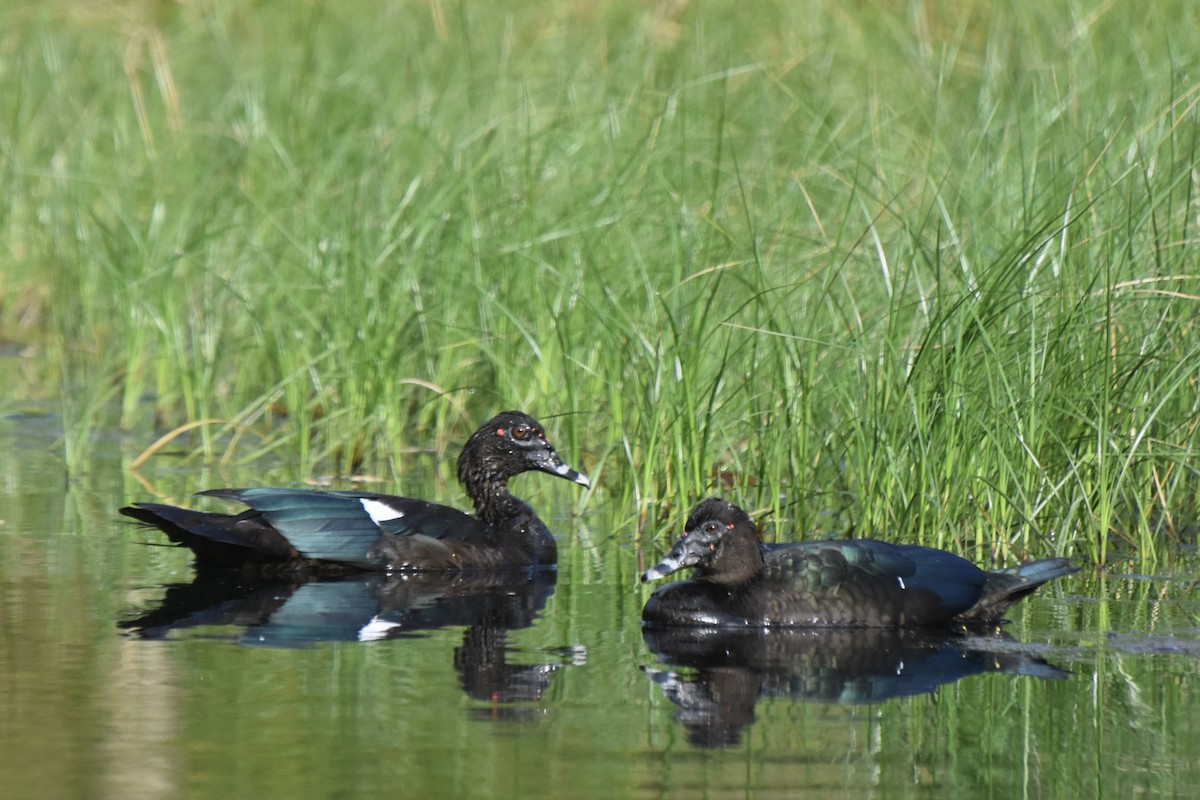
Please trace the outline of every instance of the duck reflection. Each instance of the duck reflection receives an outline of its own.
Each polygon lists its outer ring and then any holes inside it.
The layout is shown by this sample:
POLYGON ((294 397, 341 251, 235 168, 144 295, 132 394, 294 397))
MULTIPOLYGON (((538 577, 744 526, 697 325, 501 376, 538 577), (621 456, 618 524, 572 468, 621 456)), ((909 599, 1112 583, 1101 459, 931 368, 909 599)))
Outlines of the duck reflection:
MULTIPOLYGON (((428 636, 433 629, 464 626, 462 644, 455 649, 453 662, 465 693, 491 704, 536 703, 550 686, 552 674, 565 665, 586 663, 586 651, 580 646, 551 651, 548 663, 510 664, 509 630, 529 627, 538 618, 554 591, 556 574, 553 570, 517 570, 503 572, 453 575, 362 573, 334 579, 286 580, 250 576, 234 571, 205 571, 190 583, 169 585, 160 606, 117 624, 145 639, 202 638, 227 639, 246 646, 300 648, 323 642, 371 642, 428 636)), ((541 709, 493 708, 481 710, 489 718, 524 718, 541 709)))
POLYGON ((677 708, 676 717, 685 728, 689 742, 698 747, 722 747, 737 744, 743 731, 755 720, 755 706, 761 697, 782 697, 805 702, 860 704, 878 703, 891 698, 933 692, 936 688, 974 674, 1000 672, 1053 679, 1071 674, 1021 650, 1021 645, 1004 636, 967 636, 945 631, 916 629, 738 629, 698 627, 648 628, 643 629, 646 644, 663 664, 686 669, 687 675, 669 669, 643 668, 677 708))

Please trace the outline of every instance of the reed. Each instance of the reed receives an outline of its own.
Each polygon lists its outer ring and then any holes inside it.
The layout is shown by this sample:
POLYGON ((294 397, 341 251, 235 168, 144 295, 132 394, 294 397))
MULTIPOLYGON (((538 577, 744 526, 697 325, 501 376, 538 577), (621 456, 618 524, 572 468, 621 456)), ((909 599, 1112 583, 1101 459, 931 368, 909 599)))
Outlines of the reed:
POLYGON ((768 3, 752 16, 735 4, 550 3, 462 4, 400 2, 376 9, 236 3, 103 5, 59 1, 5 11, 0 113, 7 122, 0 168, 5 281, 0 286, 0 335, 39 346, 46 365, 44 392, 64 396, 70 472, 86 468, 88 430, 111 411, 126 429, 155 420, 145 444, 172 430, 200 458, 248 462, 283 456, 300 476, 401 471, 411 450, 452 448, 480 418, 503 406, 525 407, 548 423, 562 447, 628 509, 632 530, 676 522, 697 497, 720 490, 772 517, 787 536, 847 530, 951 547, 984 559, 1079 551, 1101 562, 1129 550, 1151 560, 1195 529, 1198 449, 1196 218, 1197 88, 1187 54, 1200 51, 1200 12, 1185 0, 1089 13, 1028 1, 993 7, 872 2, 851 13, 838 3, 768 3), (54 313, 23 313, 31 297, 54 313))

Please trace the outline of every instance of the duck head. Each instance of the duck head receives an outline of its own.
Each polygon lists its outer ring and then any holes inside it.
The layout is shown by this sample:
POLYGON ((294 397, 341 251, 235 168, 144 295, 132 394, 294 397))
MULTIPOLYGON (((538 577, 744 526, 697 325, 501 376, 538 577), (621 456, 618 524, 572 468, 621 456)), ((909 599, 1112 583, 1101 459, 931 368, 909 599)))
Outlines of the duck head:
POLYGON ((735 583, 752 576, 762 568, 763 560, 757 527, 746 513, 738 506, 718 498, 708 498, 697 505, 689 516, 683 533, 666 556, 642 575, 643 582, 659 579, 687 567, 695 567, 697 577, 721 583, 735 583))
POLYGON ((458 459, 458 478, 472 496, 497 488, 503 489, 509 478, 527 471, 541 471, 590 488, 590 479, 563 462, 547 439, 543 427, 530 416, 518 411, 505 411, 488 420, 468 439, 458 459))

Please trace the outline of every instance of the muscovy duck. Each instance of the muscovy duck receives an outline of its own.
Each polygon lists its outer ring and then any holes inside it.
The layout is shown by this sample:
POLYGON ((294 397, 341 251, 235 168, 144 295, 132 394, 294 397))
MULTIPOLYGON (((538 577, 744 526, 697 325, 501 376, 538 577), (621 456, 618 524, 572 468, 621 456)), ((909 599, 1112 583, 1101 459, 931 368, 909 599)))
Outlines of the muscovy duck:
POLYGON ((866 539, 830 540, 783 544, 762 544, 757 527, 743 509, 716 497, 698 503, 686 522, 685 531, 665 557, 643 574, 642 581, 657 580, 685 567, 695 567, 694 577, 659 588, 647 601, 642 614, 647 625, 691 625, 761 627, 849 626, 859 627, 976 626, 999 622, 1010 607, 1048 581, 1075 572, 1079 568, 1062 558, 1033 561, 999 571, 986 571, 945 550, 866 539))
POLYGON ((458 459, 458 476, 474 504, 475 516, 447 506, 404 497, 365 492, 274 488, 218 489, 198 493, 244 504, 250 509, 238 514, 210 513, 154 503, 139 503, 120 509, 121 513, 162 531, 171 541, 194 551, 198 568, 252 565, 273 572, 309 572, 325 574, 357 570, 436 571, 490 570, 504 568, 553 567, 558 557, 554 537, 529 505, 508 492, 508 479, 527 471, 542 471, 590 488, 589 479, 561 461, 539 423, 523 412, 505 411, 485 422, 467 441, 458 459))

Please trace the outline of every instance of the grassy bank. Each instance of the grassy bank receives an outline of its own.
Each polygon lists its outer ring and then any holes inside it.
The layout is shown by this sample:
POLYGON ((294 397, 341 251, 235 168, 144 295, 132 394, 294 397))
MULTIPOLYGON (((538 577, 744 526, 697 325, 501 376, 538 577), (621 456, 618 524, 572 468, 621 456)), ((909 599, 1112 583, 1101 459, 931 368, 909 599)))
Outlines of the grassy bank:
POLYGON ((37 362, 13 393, 63 397, 69 470, 86 469, 89 430, 153 417, 160 433, 191 425, 186 441, 205 457, 251 461, 273 455, 295 462, 298 472, 402 469, 407 447, 449 447, 498 407, 523 406, 548 422, 558 444, 640 523, 673 518, 714 486, 799 531, 850 529, 950 547, 980 556, 1077 551, 1102 560, 1129 548, 1150 559, 1176 539, 1195 540, 1200 300, 1196 247, 1200 10, 1187 0, 1074 11, 1038 3, 764 2, 751 14, 739 3, 234 3, 0 3, 0 261, 0 334, 37 362))

